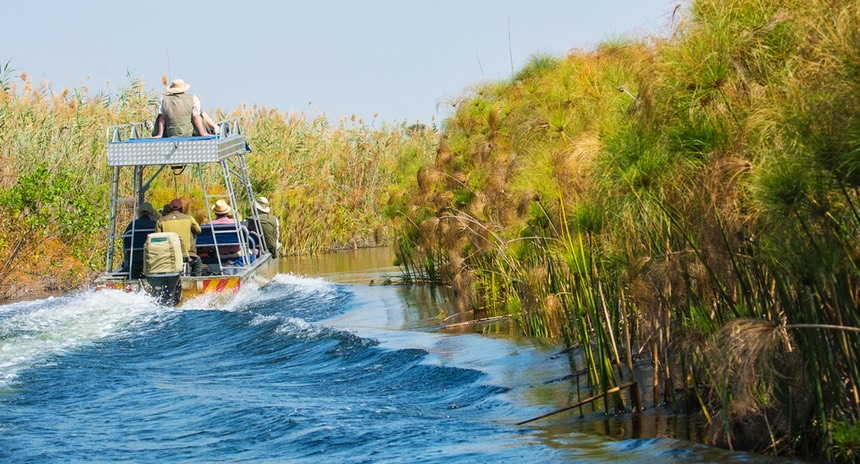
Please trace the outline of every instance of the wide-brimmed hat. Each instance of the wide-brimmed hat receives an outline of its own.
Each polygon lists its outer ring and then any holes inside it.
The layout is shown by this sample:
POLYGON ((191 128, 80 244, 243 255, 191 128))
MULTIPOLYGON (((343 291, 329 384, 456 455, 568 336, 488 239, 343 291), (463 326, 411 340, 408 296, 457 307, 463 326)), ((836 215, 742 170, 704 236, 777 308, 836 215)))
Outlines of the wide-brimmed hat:
POLYGON ((187 91, 190 87, 190 85, 185 83, 183 79, 174 79, 169 87, 163 92, 168 95, 185 93, 183 92, 187 91))
POLYGON ((270 212, 270 208, 269 201, 266 197, 260 196, 254 201, 255 208, 261 211, 266 213, 270 212))
POLYGON ((158 219, 158 214, 151 203, 147 202, 143 202, 139 207, 139 212, 140 216, 144 216, 144 215, 148 216, 152 219, 158 219))
POLYGON ((169 204, 170 210, 173 211, 181 211, 183 206, 181 199, 176 199, 172 200, 169 204))
POLYGON ((227 215, 231 213, 232 209, 224 200, 219 199, 211 208, 214 214, 219 215, 227 215))

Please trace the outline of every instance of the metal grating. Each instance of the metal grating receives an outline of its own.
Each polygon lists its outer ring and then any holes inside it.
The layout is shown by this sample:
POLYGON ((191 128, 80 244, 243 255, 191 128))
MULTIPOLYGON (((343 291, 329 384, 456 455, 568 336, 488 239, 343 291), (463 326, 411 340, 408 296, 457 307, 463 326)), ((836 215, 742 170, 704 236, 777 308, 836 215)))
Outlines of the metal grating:
POLYGON ((179 139, 136 139, 124 142, 111 143, 107 144, 107 160, 109 166, 155 165, 164 164, 185 164, 218 162, 228 157, 245 152, 245 136, 240 134, 222 139, 211 138, 179 139))
POLYGON ((205 137, 151 138, 144 134, 144 123, 136 123, 108 127, 106 145, 108 166, 170 165, 204 163, 216 163, 234 155, 243 154, 248 150, 241 118, 232 118, 218 123, 219 135, 205 137))

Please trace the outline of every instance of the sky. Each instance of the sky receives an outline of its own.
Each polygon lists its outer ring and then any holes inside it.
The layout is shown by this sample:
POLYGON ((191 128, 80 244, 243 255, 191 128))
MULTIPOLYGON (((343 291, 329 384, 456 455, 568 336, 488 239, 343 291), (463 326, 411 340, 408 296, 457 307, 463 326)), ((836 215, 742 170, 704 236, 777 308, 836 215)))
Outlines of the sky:
POLYGON ((450 103, 482 82, 508 79, 537 53, 563 57, 572 49, 594 49, 600 42, 667 35, 672 11, 681 0, 528 0, 438 0, 421 2, 389 0, 336 1, 246 0, 221 1, 127 2, 116 0, 47 1, 43 0, 3 1, 0 33, 0 66, 9 62, 17 77, 23 70, 36 82, 48 81, 56 93, 65 87, 114 92, 133 78, 143 79, 147 88, 162 91, 161 75, 184 79, 211 114, 254 105, 286 112, 322 113, 334 120, 354 115, 365 120, 427 122, 450 115, 450 103))

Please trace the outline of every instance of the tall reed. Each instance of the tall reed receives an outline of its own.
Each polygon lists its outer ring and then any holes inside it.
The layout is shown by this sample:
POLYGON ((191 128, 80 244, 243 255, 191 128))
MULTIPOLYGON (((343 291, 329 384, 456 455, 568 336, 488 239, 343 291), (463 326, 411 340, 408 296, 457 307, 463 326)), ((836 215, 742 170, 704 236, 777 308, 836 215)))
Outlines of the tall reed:
MULTIPOLYGON (((8 61, 0 70, 0 196, 0 297, 22 296, 31 291, 71 289, 83 284, 104 266, 109 175, 105 162, 105 130, 111 125, 154 119, 158 92, 147 89, 144 82, 131 76, 129 83, 114 90, 108 88, 95 92, 85 87, 55 91, 49 83, 35 83, 25 72, 17 73, 8 61)), ((242 116, 252 153, 248 158, 255 193, 268 197, 281 220, 281 240, 286 254, 311 253, 343 248, 389 243, 392 235, 385 213, 389 196, 406 190, 415 179, 409 173, 429 160, 436 143, 434 127, 402 122, 356 121, 343 119, 333 124, 323 115, 287 114, 261 107, 242 107, 229 113, 213 112, 219 118, 242 116)), ((168 172, 154 179, 147 198, 157 209, 177 196, 187 200, 190 212, 201 221, 207 216, 194 166, 177 175, 168 172)), ((216 194, 225 190, 214 171, 206 181, 216 194)), ((121 220, 130 220, 131 211, 120 211, 121 220)))
POLYGON ((460 295, 460 310, 513 315, 527 334, 560 338, 578 349, 592 387, 606 391, 634 377, 642 355, 650 361, 652 403, 696 409, 712 423, 711 440, 725 446, 777 453, 828 454, 832 442, 845 455, 860 438, 851 434, 860 419, 858 306, 860 295, 857 155, 860 151, 859 6, 853 1, 779 2, 695 0, 686 8, 676 10, 673 37, 640 43, 608 42, 589 52, 575 50, 562 59, 538 55, 509 81, 478 85, 455 103, 452 116, 445 122, 435 162, 420 169, 412 203, 404 203, 396 214, 415 247, 402 249, 404 262, 420 256, 426 274, 436 273, 460 295))

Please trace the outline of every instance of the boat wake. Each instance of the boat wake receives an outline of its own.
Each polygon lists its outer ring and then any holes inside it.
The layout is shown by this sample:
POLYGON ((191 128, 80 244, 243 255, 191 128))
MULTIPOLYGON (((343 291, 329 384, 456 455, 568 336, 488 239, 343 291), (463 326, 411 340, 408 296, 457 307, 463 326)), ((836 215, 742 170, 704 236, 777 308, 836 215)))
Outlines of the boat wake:
POLYGON ((176 310, 157 305, 153 298, 143 293, 126 293, 115 289, 96 292, 88 292, 0 306, 0 388, 14 379, 23 369, 47 365, 53 358, 127 331, 135 331, 150 324, 154 321, 167 317, 176 310))
POLYGON ((604 438, 553 426, 523 429, 511 424, 546 410, 522 409, 540 396, 546 405, 565 400, 571 392, 542 380, 559 378, 570 366, 525 343, 474 335, 449 335, 420 330, 396 329, 411 320, 422 320, 433 311, 419 310, 401 289, 390 287, 355 287, 294 275, 279 275, 262 289, 244 285, 229 306, 209 307, 210 301, 196 300, 179 308, 160 306, 148 295, 106 290, 0 306, 0 462, 179 461, 320 462, 555 462, 570 460, 650 462, 698 460, 702 451, 677 441, 631 440, 610 443, 604 438), (417 312, 396 318, 397 312, 417 312))
MULTIPOLYGON (((213 310, 217 311, 244 312, 269 306, 272 301, 288 300, 292 306, 302 302, 314 302, 313 310, 305 311, 311 319, 325 315, 319 311, 321 301, 335 301, 338 297, 335 285, 322 279, 279 274, 272 285, 262 288, 252 284, 246 285, 228 299, 218 294, 208 294, 189 300, 180 308, 159 305, 155 299, 144 292, 129 293, 118 290, 91 291, 0 306, 0 389, 8 386, 24 369, 50 366, 59 357, 102 341, 123 336, 145 337, 147 331, 157 330, 160 324, 184 311, 213 310)), ((292 318, 293 327, 310 327, 300 316, 292 318)))

